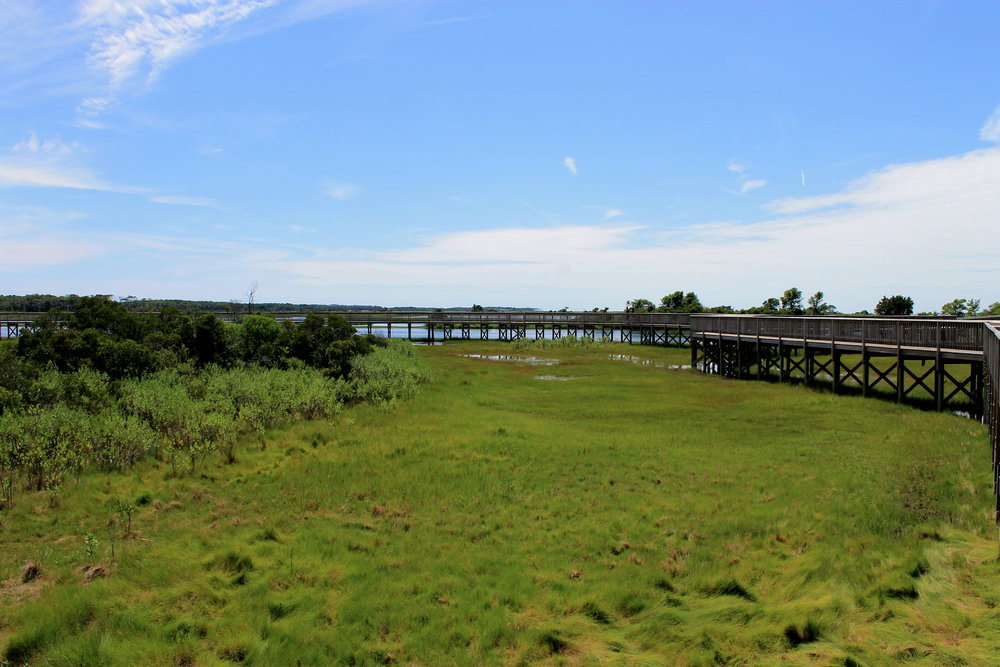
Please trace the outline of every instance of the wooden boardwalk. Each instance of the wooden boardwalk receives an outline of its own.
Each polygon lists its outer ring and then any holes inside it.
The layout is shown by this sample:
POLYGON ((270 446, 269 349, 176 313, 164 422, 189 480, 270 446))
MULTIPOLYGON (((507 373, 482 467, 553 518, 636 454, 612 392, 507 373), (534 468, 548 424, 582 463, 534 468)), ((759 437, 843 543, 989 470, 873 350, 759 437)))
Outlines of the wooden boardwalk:
POLYGON ((361 312, 337 312, 362 332, 386 331, 388 337, 392 337, 393 326, 400 333, 405 329, 407 338, 433 341, 456 339, 475 339, 515 340, 529 338, 543 338, 556 339, 570 335, 582 338, 644 344, 687 345, 690 331, 690 314, 601 312, 437 312, 426 311, 397 313, 361 312))
POLYGON ((738 378, 797 380, 807 383, 828 382, 835 393, 853 384, 864 396, 873 390, 889 390, 899 402, 917 397, 932 401, 938 410, 950 409, 955 401, 975 416, 983 414, 983 373, 985 323, 979 320, 950 320, 938 318, 905 318, 791 317, 695 315, 691 319, 692 365, 703 372, 738 378))

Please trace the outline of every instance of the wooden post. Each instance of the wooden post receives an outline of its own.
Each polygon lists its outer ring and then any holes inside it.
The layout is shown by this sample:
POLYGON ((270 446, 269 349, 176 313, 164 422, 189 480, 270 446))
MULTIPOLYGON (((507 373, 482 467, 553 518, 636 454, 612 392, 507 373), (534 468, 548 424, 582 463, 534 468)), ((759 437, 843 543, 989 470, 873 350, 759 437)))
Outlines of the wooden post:
POLYGON ((831 341, 831 350, 833 374, 832 387, 834 395, 838 393, 840 382, 841 366, 840 359, 840 355, 835 348, 835 342, 831 341))
POLYGON ((902 327, 901 322, 897 320, 896 325, 897 349, 897 365, 896 369, 897 379, 897 403, 901 403, 904 396, 904 391, 903 386, 905 379, 904 362, 901 347, 901 339, 902 327))
POLYGON ((741 379, 743 375, 742 354, 742 341, 739 326, 741 325, 737 322, 737 327, 736 371, 736 378, 741 379))
POLYGON ((761 348, 760 345, 760 318, 756 316, 755 321, 756 326, 755 341, 755 351, 757 363, 757 374, 758 380, 762 378, 761 348))
POLYGON ((813 359, 809 352, 807 331, 808 325, 808 320, 805 317, 801 318, 802 325, 803 361, 805 380, 805 384, 809 386, 814 369, 813 359))
POLYGON ((862 388, 862 396, 867 398, 867 394, 869 385, 869 359, 866 346, 866 321, 862 320, 861 325, 862 353, 862 371, 863 375, 862 388))
POLYGON ((942 411, 944 407, 944 369, 942 365, 941 348, 941 326, 939 321, 936 325, 936 341, 935 364, 934 370, 935 374, 935 378, 934 383, 935 387, 934 391, 937 411, 942 411))
POLYGON ((972 362, 970 365, 970 372, 972 375, 972 392, 974 397, 973 401, 975 412, 980 418, 983 414, 983 398, 984 376, 984 362, 972 362))
POLYGON ((834 325, 832 319, 830 322, 830 340, 833 376, 832 385, 833 393, 837 394, 840 381, 840 357, 836 350, 836 337, 834 334, 834 325))
POLYGON ((725 365, 723 347, 723 341, 721 327, 717 335, 718 340, 717 357, 717 372, 720 376, 725 374, 725 365))

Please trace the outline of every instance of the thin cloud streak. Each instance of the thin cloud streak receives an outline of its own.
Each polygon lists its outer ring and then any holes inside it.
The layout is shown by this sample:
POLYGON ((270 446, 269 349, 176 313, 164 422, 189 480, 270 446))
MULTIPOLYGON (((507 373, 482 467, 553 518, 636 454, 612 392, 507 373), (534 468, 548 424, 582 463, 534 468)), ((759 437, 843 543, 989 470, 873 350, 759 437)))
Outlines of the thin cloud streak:
POLYGON ((745 194, 753 190, 764 186, 767 184, 767 180, 763 179, 759 179, 757 180, 750 180, 743 183, 740 190, 741 194, 745 194))
POLYGON ((8 154, 0 157, 0 189, 22 187, 71 189, 145 196, 151 201, 157 203, 218 208, 210 199, 177 195, 159 195, 149 188, 109 183, 94 170, 82 164, 78 157, 81 148, 76 144, 66 144, 57 139, 41 140, 33 132, 28 138, 14 145, 8 154))
POLYGON ((562 163, 574 176, 578 174, 577 167, 575 159, 571 157, 565 157, 562 163))
POLYGON ((1000 143, 1000 105, 997 108, 983 126, 980 131, 980 138, 984 141, 1000 143))

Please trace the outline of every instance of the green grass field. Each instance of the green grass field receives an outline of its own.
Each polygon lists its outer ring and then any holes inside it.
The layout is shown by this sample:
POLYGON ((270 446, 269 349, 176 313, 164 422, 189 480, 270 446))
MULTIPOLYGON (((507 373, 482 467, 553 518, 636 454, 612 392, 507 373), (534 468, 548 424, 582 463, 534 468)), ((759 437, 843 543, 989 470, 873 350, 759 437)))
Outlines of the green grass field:
POLYGON ((690 351, 616 344, 538 349, 475 341, 421 349, 435 377, 414 398, 391 407, 360 406, 344 409, 333 423, 309 422, 266 434, 264 451, 253 438, 231 466, 209 461, 196 476, 172 476, 170 466, 146 461, 129 474, 86 474, 68 485, 53 508, 45 495, 22 492, 16 505, 0 513, 0 649, 10 665, 29 664, 402 664, 622 664, 992 664, 1000 653, 1000 580, 987 433, 983 425, 956 417, 785 385, 722 379, 668 368, 689 362, 690 351), (121 495, 137 504, 129 534, 116 520, 111 503, 121 495), (462 356, 502 354, 559 361, 550 365, 462 356), (22 567, 28 559, 41 565, 39 577, 21 584, 22 567), (106 576, 84 582, 84 568, 103 564, 106 576))

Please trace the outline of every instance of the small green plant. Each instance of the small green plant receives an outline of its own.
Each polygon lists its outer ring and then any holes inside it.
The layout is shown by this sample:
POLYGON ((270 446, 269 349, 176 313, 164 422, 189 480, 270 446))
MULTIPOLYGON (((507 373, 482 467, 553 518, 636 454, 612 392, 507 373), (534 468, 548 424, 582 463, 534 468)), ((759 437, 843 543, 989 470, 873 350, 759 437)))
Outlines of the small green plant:
POLYGON ((118 496, 112 503, 113 510, 119 519, 119 524, 122 529, 123 536, 128 536, 131 532, 131 519, 136 510, 135 505, 131 503, 128 499, 123 496, 118 496))
POLYGON ((94 560, 99 542, 90 532, 85 537, 85 547, 87 554, 89 560, 94 560))
POLYGON ((115 545, 115 534, 114 530, 116 523, 114 519, 109 517, 106 526, 111 547, 111 558, 112 562, 116 562, 115 545))

